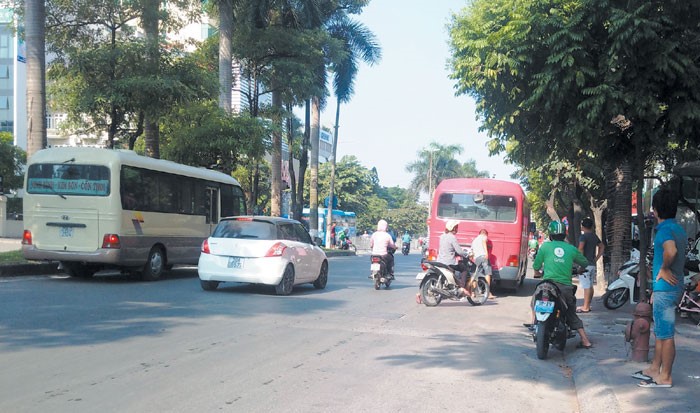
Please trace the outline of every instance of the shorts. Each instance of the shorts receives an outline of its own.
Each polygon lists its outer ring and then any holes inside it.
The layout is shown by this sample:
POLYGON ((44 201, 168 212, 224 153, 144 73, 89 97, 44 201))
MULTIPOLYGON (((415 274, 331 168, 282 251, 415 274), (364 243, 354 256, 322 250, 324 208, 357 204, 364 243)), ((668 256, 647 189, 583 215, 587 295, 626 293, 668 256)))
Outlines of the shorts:
POLYGON ((590 265, 586 267, 586 271, 578 276, 580 286, 584 289, 588 289, 592 288, 592 283, 596 276, 596 266, 590 265))
POLYGON ((661 291, 653 293, 653 309, 654 331, 656 339, 663 340, 670 339, 674 337, 676 313, 676 307, 681 296, 681 292, 674 291, 670 292, 661 291))
POLYGON ((477 271, 481 271, 485 276, 491 276, 492 274, 492 269, 490 265, 489 259, 485 256, 478 256, 480 257, 476 257, 474 262, 477 268, 477 271))

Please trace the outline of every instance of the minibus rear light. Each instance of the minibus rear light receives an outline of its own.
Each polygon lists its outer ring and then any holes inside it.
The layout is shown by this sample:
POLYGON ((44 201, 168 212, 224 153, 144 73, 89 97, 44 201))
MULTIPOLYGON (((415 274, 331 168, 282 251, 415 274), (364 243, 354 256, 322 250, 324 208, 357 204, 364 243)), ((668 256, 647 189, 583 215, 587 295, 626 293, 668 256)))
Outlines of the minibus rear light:
POLYGON ((118 235, 116 234, 105 234, 103 238, 103 242, 102 247, 104 249, 120 249, 121 245, 120 244, 120 239, 118 235))
POLYGON ((32 245, 32 236, 31 231, 27 230, 24 230, 22 239, 21 244, 24 245, 32 245))
POLYGON ((515 255, 511 255, 506 262, 506 266, 511 267, 518 267, 519 265, 519 260, 517 256, 515 255))

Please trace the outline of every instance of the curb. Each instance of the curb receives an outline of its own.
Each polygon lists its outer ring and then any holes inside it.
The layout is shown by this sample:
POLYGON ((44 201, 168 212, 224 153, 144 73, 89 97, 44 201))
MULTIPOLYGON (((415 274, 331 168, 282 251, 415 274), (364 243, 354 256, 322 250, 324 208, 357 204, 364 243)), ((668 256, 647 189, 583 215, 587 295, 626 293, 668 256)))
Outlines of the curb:
POLYGON ((28 275, 45 275, 58 273, 58 262, 41 262, 39 263, 21 263, 0 265, 0 277, 8 277, 28 275))
MULTIPOLYGON (((42 275, 55 274, 59 272, 58 267, 58 262, 31 262, 29 263, 18 263, 0 264, 0 277, 8 277, 30 275, 42 275)), ((346 256, 357 256, 354 251, 341 250, 335 251, 326 251, 326 255, 328 258, 346 256)))

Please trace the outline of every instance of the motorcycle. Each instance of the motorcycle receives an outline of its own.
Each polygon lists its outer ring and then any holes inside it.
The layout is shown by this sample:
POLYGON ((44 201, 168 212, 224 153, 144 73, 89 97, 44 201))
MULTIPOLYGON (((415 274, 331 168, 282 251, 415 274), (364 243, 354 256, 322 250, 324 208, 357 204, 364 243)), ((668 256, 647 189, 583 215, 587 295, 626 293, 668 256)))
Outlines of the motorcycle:
POLYGON ((403 242, 402 249, 403 256, 404 255, 408 255, 410 250, 410 243, 408 242, 403 242))
POLYGON ((537 254, 538 248, 529 248, 528 252, 529 260, 533 262, 537 254))
MULTIPOLYGON (((618 271, 618 278, 609 285, 602 298, 605 308, 613 310, 622 307, 628 300, 633 304, 638 304, 640 297, 640 283, 638 278, 639 272, 639 251, 633 250, 631 259, 623 264, 618 271)), ((651 286, 649 277, 646 285, 651 286)), ((647 287, 647 298, 650 294, 650 291, 647 287)), ((647 274, 651 274, 648 270, 647 274)))
MULTIPOLYGON (((550 344, 562 352, 566 345, 566 340, 575 336, 575 335, 566 322, 566 311, 567 306, 559 289, 556 284, 548 280, 544 280, 537 284, 534 294, 533 310, 535 315, 535 321, 533 327, 533 340, 536 344, 537 355, 538 359, 546 359, 550 344)), ((576 286, 574 286, 574 296, 576 291, 576 286)))
MULTIPOLYGON (((387 264, 381 256, 377 255, 373 255, 370 257, 371 263, 370 270, 370 274, 369 278, 373 280, 375 290, 379 290, 382 284, 387 288, 389 288, 394 277, 388 271, 387 264)), ((389 249, 388 253, 393 255, 393 250, 389 249)))
MULTIPOLYGON (((456 279, 454 270, 448 265, 435 261, 423 260, 421 264, 425 271, 417 275, 416 279, 420 279, 419 292, 417 300, 425 305, 430 307, 439 305, 443 298, 458 301, 462 300, 459 296, 459 287, 456 279)), ((476 266, 471 259, 468 262, 468 278, 467 283, 472 283, 472 295, 467 295, 466 297, 470 304, 474 306, 480 305, 486 302, 489 296, 489 286, 485 279, 482 271, 476 272, 476 266), (472 279, 476 276, 476 280, 472 279)))
POLYGON ((349 238, 346 238, 340 242, 339 249, 342 250, 351 250, 356 251, 356 247, 349 238))
POLYGON ((700 326, 700 292, 698 288, 698 281, 700 281, 700 273, 688 274, 684 279, 684 292, 678 305, 677 310, 680 314, 682 318, 690 318, 696 326, 700 326))

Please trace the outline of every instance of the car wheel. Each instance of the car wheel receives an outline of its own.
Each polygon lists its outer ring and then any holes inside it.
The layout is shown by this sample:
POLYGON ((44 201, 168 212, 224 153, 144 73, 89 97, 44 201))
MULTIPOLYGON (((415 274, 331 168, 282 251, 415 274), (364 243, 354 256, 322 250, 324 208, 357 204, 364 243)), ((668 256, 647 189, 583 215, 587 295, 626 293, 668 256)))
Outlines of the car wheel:
POLYGON ((212 281, 200 280, 200 284, 202 289, 206 291, 212 291, 216 290, 220 282, 216 281, 212 281))
POLYGON ((165 261, 165 257, 161 248, 159 247, 153 247, 150 252, 146 263, 143 268, 141 278, 145 281, 153 281, 158 280, 161 276, 165 268, 166 263, 165 261))
POLYGON ((313 282, 313 286, 317 289, 323 289, 326 287, 328 278, 328 264, 325 260, 322 264, 318 278, 313 282))
POLYGON ((277 295, 288 295, 292 292, 293 288, 295 275, 294 274, 294 270, 292 266, 288 265, 285 269, 283 276, 278 285, 276 285, 275 290, 277 295))

